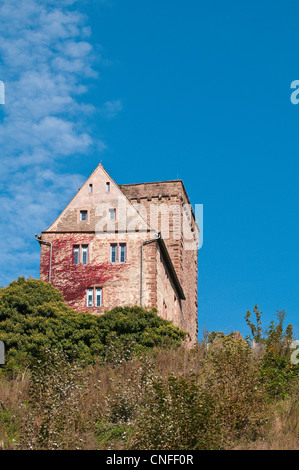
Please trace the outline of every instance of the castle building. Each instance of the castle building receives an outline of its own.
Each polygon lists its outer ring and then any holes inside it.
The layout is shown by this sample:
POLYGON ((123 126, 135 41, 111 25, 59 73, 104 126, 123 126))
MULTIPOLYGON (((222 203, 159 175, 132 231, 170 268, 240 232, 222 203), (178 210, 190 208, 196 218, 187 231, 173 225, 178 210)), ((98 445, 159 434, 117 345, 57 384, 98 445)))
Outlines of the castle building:
POLYGON ((189 343, 195 344, 197 340, 197 282, 198 256, 198 227, 182 180, 132 184, 117 185, 100 163, 52 225, 36 237, 41 247, 40 278, 50 282, 61 291, 67 304, 77 311, 86 311, 99 315, 117 306, 133 306, 138 305, 148 308, 156 308, 159 315, 188 332, 189 343))

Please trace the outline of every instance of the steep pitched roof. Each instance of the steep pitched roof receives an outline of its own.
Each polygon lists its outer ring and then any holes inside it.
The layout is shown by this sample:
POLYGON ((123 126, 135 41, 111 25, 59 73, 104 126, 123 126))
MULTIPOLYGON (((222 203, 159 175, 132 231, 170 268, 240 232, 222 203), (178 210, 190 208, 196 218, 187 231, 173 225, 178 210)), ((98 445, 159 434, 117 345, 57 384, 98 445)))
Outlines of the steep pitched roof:
MULTIPOLYGON (((157 234, 157 243, 158 243, 167 267, 174 284, 181 299, 185 299, 184 293, 174 268, 170 255, 164 242, 156 230, 152 229, 148 223, 132 204, 122 190, 122 186, 118 186, 106 171, 101 164, 99 164, 58 217, 43 233, 56 232, 60 233, 67 232, 97 232, 97 208, 101 205, 105 204, 112 208, 116 207, 120 197, 127 209, 129 208, 132 215, 143 227, 143 231, 157 234), (80 211, 85 209, 90 211, 89 221, 83 222, 79 220, 80 211), (106 191, 106 182, 110 182, 110 192, 106 191), (92 192, 90 192, 90 185, 92 185, 92 192)), ((116 221, 115 230, 118 231, 119 227, 116 221)))
MULTIPOLYGON (((147 222, 136 209, 103 167, 100 163, 58 217, 45 231, 48 232, 92 232, 99 231, 99 225, 101 210, 108 209, 108 207, 117 209, 120 203, 122 208, 126 207, 126 215, 129 214, 131 219, 135 217, 137 225, 139 223, 143 231, 153 231, 147 222), (83 209, 89 211, 88 220, 83 223, 80 219, 80 213, 83 209), (110 188, 109 192, 106 191, 106 183, 110 183, 110 188), (92 189, 90 192, 90 185, 92 189)), ((113 227, 117 231, 121 228, 117 221, 113 227)))

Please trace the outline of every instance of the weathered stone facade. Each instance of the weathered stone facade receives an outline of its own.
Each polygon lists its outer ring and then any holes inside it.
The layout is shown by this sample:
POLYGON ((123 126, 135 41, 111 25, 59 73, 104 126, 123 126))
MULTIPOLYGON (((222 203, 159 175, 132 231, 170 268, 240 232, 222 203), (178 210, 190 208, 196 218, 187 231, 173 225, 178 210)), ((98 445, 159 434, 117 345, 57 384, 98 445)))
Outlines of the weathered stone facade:
POLYGON ((116 185, 101 165, 99 165, 53 224, 38 237, 41 247, 41 258, 40 277, 46 281, 51 280, 52 284, 61 290, 67 303, 78 311, 88 311, 98 315, 116 306, 128 306, 141 305, 149 308, 156 307, 159 315, 169 320, 189 333, 189 341, 194 344, 197 339, 197 247, 193 244, 198 230, 192 209, 188 210, 189 200, 183 184, 180 180, 152 183, 125 185, 116 185), (188 234, 184 233, 183 227, 187 229, 188 234))

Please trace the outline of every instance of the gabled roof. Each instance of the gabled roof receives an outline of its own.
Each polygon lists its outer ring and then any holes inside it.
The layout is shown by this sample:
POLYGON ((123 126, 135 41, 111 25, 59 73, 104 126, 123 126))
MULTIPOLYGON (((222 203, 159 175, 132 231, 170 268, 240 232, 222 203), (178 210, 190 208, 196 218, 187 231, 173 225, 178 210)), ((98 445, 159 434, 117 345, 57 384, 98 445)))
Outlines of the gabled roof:
MULTIPOLYGON (((51 225, 44 232, 95 232, 97 222, 96 217, 91 217, 89 222, 83 225, 78 223, 78 211, 82 210, 85 208, 91 211, 96 215, 97 208, 102 204, 107 203, 111 204, 111 207, 116 207, 120 196, 128 208, 129 206, 132 212, 140 221, 145 230, 153 231, 148 223, 136 209, 103 167, 102 164, 99 164, 65 208, 51 225), (112 185, 108 194, 105 188, 107 181, 112 185), (91 183, 93 188, 92 193, 88 190, 91 183)), ((117 222, 115 229, 118 229, 117 222)))
POLYGON ((101 164, 99 164, 58 217, 43 233, 56 232, 95 232, 95 225, 89 224, 84 231, 76 221, 77 213, 79 209, 94 207, 105 200, 113 202, 117 196, 121 196, 125 201, 142 221, 148 232, 155 232, 158 236, 157 241, 171 277, 180 298, 185 300, 185 296, 168 251, 164 241, 156 230, 152 229, 148 223, 136 209, 121 189, 122 185, 118 186, 106 171, 101 164), (105 192, 106 181, 111 183, 111 190, 108 195, 105 192), (93 184, 93 192, 89 193, 89 185, 93 184))

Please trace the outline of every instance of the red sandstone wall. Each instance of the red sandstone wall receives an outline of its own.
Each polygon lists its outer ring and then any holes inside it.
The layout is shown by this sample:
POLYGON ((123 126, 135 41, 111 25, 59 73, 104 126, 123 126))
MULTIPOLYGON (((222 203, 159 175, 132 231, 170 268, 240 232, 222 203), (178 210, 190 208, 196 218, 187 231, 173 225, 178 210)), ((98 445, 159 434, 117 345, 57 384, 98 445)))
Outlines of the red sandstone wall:
MULTIPOLYGON (((85 233, 50 233, 44 232, 43 240, 51 242, 53 247, 51 276, 53 285, 61 291, 68 305, 79 311, 88 311, 99 315, 117 306, 132 306, 140 304, 140 296, 141 240, 132 240, 130 236, 123 237, 121 242, 127 242, 127 263, 109 263, 110 247, 110 238, 105 240, 96 238, 95 234, 85 233), (86 291, 87 287, 101 287, 103 295, 103 304, 102 308, 86 307, 86 291), (81 244, 88 245, 89 249, 89 262, 87 266, 73 265, 73 246, 81 244)), ((166 271, 158 246, 155 242, 143 246, 143 280, 142 299, 144 308, 157 308, 159 315, 171 321, 176 325, 186 330, 188 325, 183 324, 178 295, 169 275, 166 277, 166 271), (167 305, 167 317, 164 316, 163 302, 167 305), (177 300, 176 309, 174 300, 175 296, 177 300)), ((42 280, 48 281, 49 272, 50 250, 48 246, 41 245, 41 260, 40 275, 42 280)))
POLYGON ((157 277, 157 308, 162 317, 173 322, 177 326, 187 331, 187 325, 183 324, 182 317, 181 303, 177 292, 167 268, 163 262, 161 254, 159 247, 157 247, 156 255, 157 277))
MULTIPOLYGON (((138 305, 140 298, 140 240, 133 240, 128 237, 114 240, 118 243, 123 242, 127 243, 127 263, 110 263, 110 243, 114 241, 110 239, 98 239, 95 234, 83 233, 46 233, 42 234, 44 240, 52 242, 53 246, 52 265, 51 275, 53 285, 61 290, 67 303, 74 308, 84 311, 89 310, 98 314, 103 313, 105 309, 110 309, 116 306, 138 305), (103 288, 103 306, 99 308, 91 308, 86 306, 86 289, 93 286, 103 288), (89 249, 89 262, 87 266, 73 265, 73 246, 81 244, 88 245, 89 249)), ((155 282, 155 274, 152 270, 152 261, 146 251, 144 261, 144 295, 145 305, 151 306, 156 304, 149 287, 155 282)), ((41 245, 41 262, 40 275, 43 280, 48 281, 49 265, 49 246, 41 245)))
MULTIPOLYGON (((122 191, 133 204, 142 204, 147 208, 148 222, 155 229, 161 232, 186 297, 186 300, 182 300, 181 318, 179 320, 179 325, 188 332, 193 343, 197 342, 197 313, 198 309, 197 292, 197 286, 198 254, 197 249, 191 250, 186 249, 184 238, 177 239, 178 229, 182 233, 183 221, 183 204, 189 204, 189 200, 182 183, 179 179, 178 181, 174 181, 154 183, 148 183, 119 186, 122 191), (178 225, 178 217, 173 217, 170 213, 169 222, 169 233, 163 234, 163 212, 157 220, 157 224, 153 224, 153 219, 150 219, 150 210, 151 206, 156 206, 158 210, 162 210, 163 205, 174 207, 180 207, 180 220, 178 225)), ((194 216, 192 212, 189 221, 191 231, 195 233, 196 228, 194 216)), ((159 312, 161 308, 161 300, 158 300, 159 312)), ((158 294, 158 299, 162 296, 158 294)))
MULTIPOLYGON (((62 291, 65 299, 72 308, 101 315, 105 309, 110 309, 116 306, 140 305, 140 282, 141 242, 156 235, 147 229, 143 232, 111 235, 105 226, 99 233, 97 225, 97 211, 100 205, 109 203, 109 207, 117 207, 118 199, 121 194, 119 187, 132 203, 143 203, 150 215, 150 207, 160 209, 165 205, 179 207, 179 218, 169 219, 169 238, 163 230, 164 215, 160 216, 152 228, 161 231, 174 266, 187 299, 177 302, 176 308, 174 298, 178 297, 170 277, 165 277, 165 268, 160 256, 156 243, 146 244, 143 249, 143 290, 142 300, 145 307, 157 307, 160 316, 165 316, 165 304, 167 308, 167 318, 189 333, 192 342, 196 342, 197 336, 197 250, 191 251, 184 250, 184 240, 175 238, 174 234, 182 222, 182 205, 189 202, 181 181, 124 186, 118 187, 103 169, 99 166, 55 222, 42 235, 43 239, 53 243, 52 275, 52 283, 62 291), (86 306, 86 288, 91 286, 103 288, 103 306, 99 308, 90 308, 86 306), (74 244, 89 244, 89 264, 85 267, 73 265, 73 249, 74 244), (127 263, 110 263, 110 243, 114 242, 127 244, 127 263), (79 216, 81 209, 88 209, 88 221, 80 223, 79 216), (111 181, 111 189, 109 193, 105 193, 105 183, 111 181), (93 192, 89 193, 90 181, 93 185, 93 192)), ((47 281, 49 272, 49 247, 41 245, 41 278, 47 281)), ((189 222, 194 228, 194 216, 189 222)), ((116 222, 115 229, 119 227, 116 222)))

